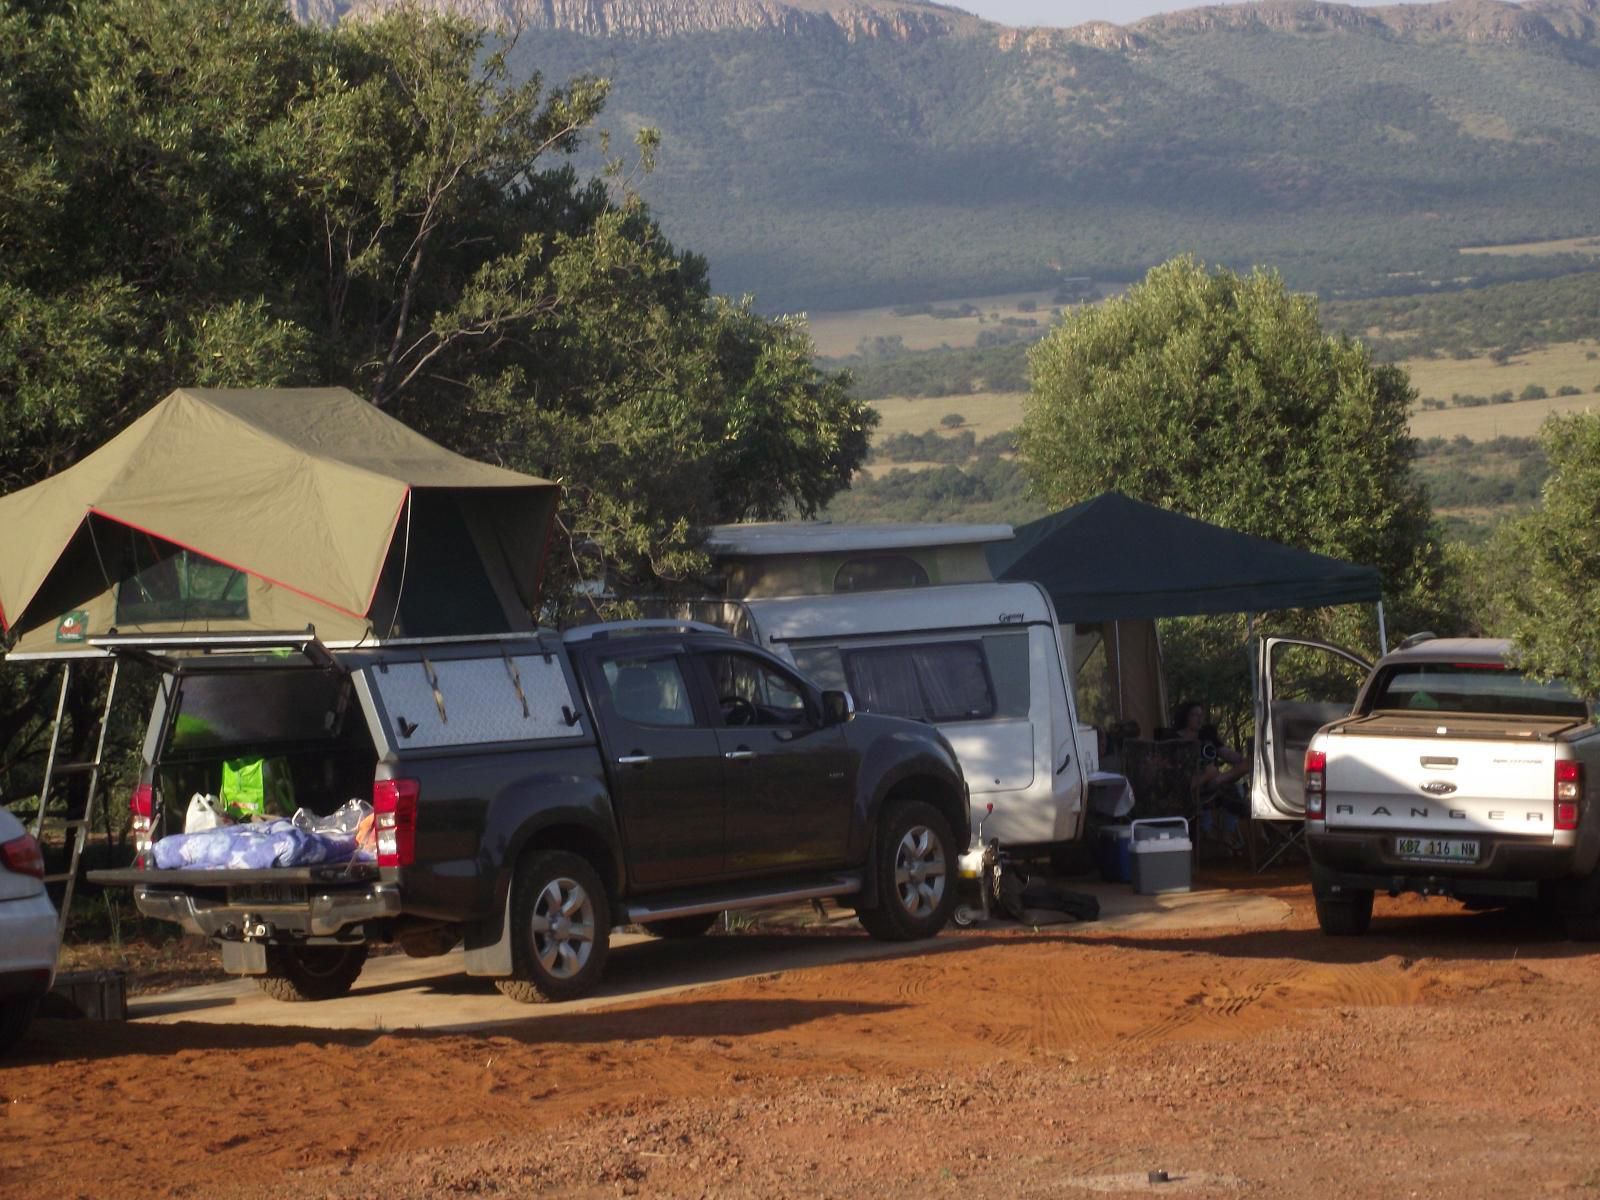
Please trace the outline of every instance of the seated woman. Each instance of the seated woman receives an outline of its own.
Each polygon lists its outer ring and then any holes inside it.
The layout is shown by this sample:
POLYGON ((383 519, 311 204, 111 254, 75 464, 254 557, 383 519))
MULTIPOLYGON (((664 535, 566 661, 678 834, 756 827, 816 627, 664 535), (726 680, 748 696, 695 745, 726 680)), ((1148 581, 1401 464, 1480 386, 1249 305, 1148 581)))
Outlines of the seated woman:
POLYGON ((1239 822, 1249 816, 1249 804, 1239 784, 1250 772, 1244 755, 1223 743, 1215 725, 1208 721, 1205 705, 1190 700, 1174 709, 1174 728, 1176 738, 1199 741, 1201 765, 1196 784, 1202 830, 1219 836, 1235 850, 1243 846, 1239 822))

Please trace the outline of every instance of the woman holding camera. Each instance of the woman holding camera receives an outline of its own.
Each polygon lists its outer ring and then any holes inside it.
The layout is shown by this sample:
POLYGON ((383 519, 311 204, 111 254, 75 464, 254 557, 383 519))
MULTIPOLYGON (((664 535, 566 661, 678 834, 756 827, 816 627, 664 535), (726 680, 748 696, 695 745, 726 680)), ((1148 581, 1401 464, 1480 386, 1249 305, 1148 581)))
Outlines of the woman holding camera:
POLYGON ((1248 804, 1238 784, 1250 771, 1242 753, 1223 743, 1216 726, 1208 721, 1205 705, 1191 700, 1179 706, 1174 713, 1174 730, 1178 738, 1200 742, 1201 767, 1195 781, 1202 826, 1207 826, 1235 848, 1243 845, 1238 823, 1249 815, 1248 804))

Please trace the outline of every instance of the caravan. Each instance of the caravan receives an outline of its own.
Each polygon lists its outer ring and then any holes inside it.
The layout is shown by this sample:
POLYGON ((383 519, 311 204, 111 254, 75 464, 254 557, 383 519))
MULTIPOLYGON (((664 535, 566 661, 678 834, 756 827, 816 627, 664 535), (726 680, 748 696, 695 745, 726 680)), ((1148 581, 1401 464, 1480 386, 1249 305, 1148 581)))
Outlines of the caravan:
POLYGON ((820 687, 850 692, 859 709, 918 719, 936 726, 955 749, 968 784, 975 818, 986 814, 983 833, 1014 853, 1049 853, 1083 837, 1088 781, 1098 768, 1098 733, 1078 720, 1073 685, 1072 630, 1061 626, 1047 593, 1035 583, 995 583, 984 552, 987 545, 1011 537, 1010 526, 916 525, 851 526, 791 524, 717 526, 707 542, 722 575, 727 598, 652 608, 653 614, 710 620, 787 658, 820 687))
POLYGON ((821 688, 849 691, 860 710, 912 717, 936 725, 956 751, 977 813, 994 804, 983 832, 1013 851, 1047 850, 1082 836, 1087 779, 1098 768, 1096 731, 1078 725, 1068 675, 1066 637, 1042 588, 1027 583, 965 583, 945 586, 840 595, 749 599, 743 602, 757 640, 790 660, 821 688))

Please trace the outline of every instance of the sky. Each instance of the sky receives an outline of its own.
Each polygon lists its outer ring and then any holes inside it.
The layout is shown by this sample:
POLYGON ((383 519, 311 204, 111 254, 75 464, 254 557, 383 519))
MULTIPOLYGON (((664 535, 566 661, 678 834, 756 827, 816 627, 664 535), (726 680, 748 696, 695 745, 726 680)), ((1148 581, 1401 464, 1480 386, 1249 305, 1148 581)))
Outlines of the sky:
POLYGON ((1068 27, 1093 20, 1102 20, 1123 25, 1158 12, 1182 10, 1224 0, 1083 0, 943 0, 948 3, 992 21, 1015 26, 1051 26, 1068 27))

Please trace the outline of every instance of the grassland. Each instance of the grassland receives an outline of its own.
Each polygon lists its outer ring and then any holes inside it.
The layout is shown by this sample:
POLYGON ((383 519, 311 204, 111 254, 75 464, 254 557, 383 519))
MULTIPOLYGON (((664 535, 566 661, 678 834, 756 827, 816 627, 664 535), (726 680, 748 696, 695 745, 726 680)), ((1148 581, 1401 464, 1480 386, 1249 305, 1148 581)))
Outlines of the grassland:
MULTIPOLYGON (((1500 436, 1533 436, 1548 414, 1600 408, 1600 342, 1583 341, 1561 344, 1519 355, 1502 364, 1483 357, 1465 360, 1415 359, 1402 363, 1422 397, 1448 402, 1452 395, 1490 396, 1509 391, 1515 396, 1534 383, 1553 393, 1562 386, 1579 387, 1581 395, 1470 407, 1418 410, 1411 425, 1418 437, 1466 435, 1475 441, 1500 436)), ((1024 392, 981 392, 968 395, 887 399, 873 402, 883 418, 877 434, 881 438, 897 433, 919 434, 941 427, 942 417, 958 412, 979 440, 1020 426, 1024 392)))
MULTIPOLYGON (((856 354, 862 346, 898 338, 906 351, 974 347, 983 331, 1004 328, 1003 320, 1037 321, 1036 327, 1018 327, 1030 334, 1047 329, 1059 309, 1050 290, 960 298, 938 302, 931 307, 951 313, 969 308, 977 311, 967 316, 936 316, 929 313, 903 314, 890 307, 820 312, 809 316, 810 331, 819 356, 839 359, 856 354)), ((1110 294, 1111 288, 1103 288, 1096 295, 1110 294)))
POLYGON ((941 428, 942 417, 956 412, 966 419, 962 428, 971 430, 979 440, 1020 427, 1024 393, 1007 392, 921 398, 894 398, 872 403, 882 416, 876 436, 880 439, 896 433, 921 434, 931 429, 941 428))
POLYGON ((1600 341, 1585 340, 1558 344, 1517 354, 1502 365, 1486 357, 1457 360, 1449 359, 1410 359, 1402 363, 1422 397, 1448 401, 1453 394, 1488 396, 1508 390, 1518 396, 1528 384, 1537 384, 1553 394, 1561 386, 1573 386, 1588 394, 1600 385, 1600 341))
POLYGON ((1416 412, 1411 419, 1412 434, 1419 439, 1435 437, 1454 438, 1462 435, 1473 441, 1486 441, 1498 437, 1535 437, 1545 420, 1552 414, 1600 410, 1600 393, 1466 408, 1455 408, 1416 412))
POLYGON ((1460 248, 1460 254, 1473 255, 1545 257, 1569 254, 1586 254, 1600 257, 1600 238, 1589 236, 1500 245, 1466 246, 1460 248))

